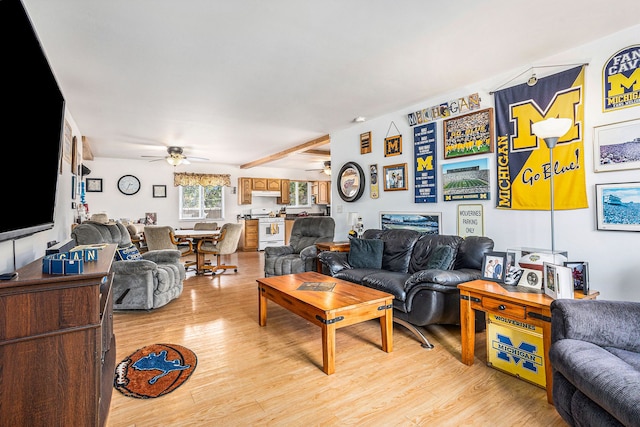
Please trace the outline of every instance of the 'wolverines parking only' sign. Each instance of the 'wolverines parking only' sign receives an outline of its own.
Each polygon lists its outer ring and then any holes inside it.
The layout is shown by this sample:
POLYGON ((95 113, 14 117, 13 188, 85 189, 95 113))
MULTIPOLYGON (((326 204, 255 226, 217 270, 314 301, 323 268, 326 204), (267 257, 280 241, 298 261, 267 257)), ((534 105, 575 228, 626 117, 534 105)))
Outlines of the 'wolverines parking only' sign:
POLYGON ((640 104, 640 45, 635 45, 623 49, 612 55, 603 67, 603 111, 605 112, 635 106, 640 104))

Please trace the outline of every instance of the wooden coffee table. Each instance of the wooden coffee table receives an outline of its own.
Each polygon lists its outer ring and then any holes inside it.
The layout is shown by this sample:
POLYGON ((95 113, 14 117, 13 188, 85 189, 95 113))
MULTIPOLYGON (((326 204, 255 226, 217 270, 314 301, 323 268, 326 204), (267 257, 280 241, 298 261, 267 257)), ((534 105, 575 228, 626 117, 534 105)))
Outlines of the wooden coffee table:
POLYGON ((335 373, 335 339, 336 329, 380 317, 382 348, 385 352, 391 352, 393 345, 393 314, 392 309, 393 295, 314 272, 294 274, 257 279, 259 294, 259 326, 266 326, 267 310, 267 300, 270 300, 316 325, 320 326, 322 330, 323 362, 323 371, 328 375, 335 373), (335 284, 331 290, 313 290, 331 286, 335 284), (304 282, 309 290, 299 290, 304 282))

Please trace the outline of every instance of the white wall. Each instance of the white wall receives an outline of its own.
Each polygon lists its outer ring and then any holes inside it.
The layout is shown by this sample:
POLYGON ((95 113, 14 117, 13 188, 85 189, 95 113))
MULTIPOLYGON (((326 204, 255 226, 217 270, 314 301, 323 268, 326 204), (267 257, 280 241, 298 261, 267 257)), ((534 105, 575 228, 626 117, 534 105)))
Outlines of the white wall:
MULTIPOLYGON (((481 108, 493 107, 493 97, 489 93, 529 68, 532 64, 525 64, 491 80, 473 83, 454 92, 427 99, 407 108, 354 126, 346 130, 331 134, 333 177, 332 188, 336 186, 337 172, 346 161, 354 161, 360 165, 367 175, 365 192, 359 201, 346 203, 333 191, 332 215, 336 221, 336 240, 345 240, 348 232, 347 216, 349 212, 357 212, 362 215, 365 228, 380 228, 380 212, 441 212, 443 219, 443 234, 457 234, 457 207, 461 202, 442 202, 442 120, 437 121, 438 149, 438 204, 416 204, 413 200, 413 128, 408 125, 406 114, 477 92, 482 98, 481 108), (407 162, 409 190, 385 192, 381 181, 379 199, 371 199, 369 195, 368 165, 378 164, 380 181, 383 166, 407 162), (402 155, 385 158, 383 143, 392 120, 398 128, 403 138, 402 155), (361 156, 359 146, 359 134, 372 131, 372 152, 361 156)), ((596 126, 640 117, 640 106, 602 114, 602 67, 612 54, 623 48, 638 43, 639 25, 608 37, 550 58, 543 58, 534 65, 576 64, 587 63, 585 79, 585 114, 586 134, 584 139, 586 176, 589 208, 555 212, 555 247, 567 251, 571 260, 588 262, 591 288, 601 291, 600 299, 611 299, 640 301, 640 254, 638 250, 639 234, 634 232, 600 231, 596 230, 595 197, 595 183, 640 181, 640 171, 633 170, 599 173, 593 173, 593 151, 592 128, 596 126)), ((463 202, 483 205, 485 224, 485 235, 492 238, 498 251, 520 247, 551 248, 550 215, 549 211, 530 211, 495 209, 495 154, 488 155, 491 174, 491 200, 463 202)), ((505 86, 523 83, 531 74, 527 74, 520 80, 505 86)), ((466 66, 459 62, 452 66, 466 66)), ((393 127, 390 135, 397 134, 393 127)), ((544 73, 537 71, 538 78, 544 73)))
MULTIPOLYGON (((221 164, 194 162, 189 165, 172 166, 163 161, 151 162, 144 160, 129 160, 105 158, 97 158, 93 161, 86 161, 85 164, 91 171, 89 178, 101 178, 103 182, 103 192, 91 192, 86 194, 86 200, 91 213, 106 212, 110 218, 135 220, 145 217, 146 212, 156 212, 158 223, 164 225, 170 225, 176 228, 190 228, 195 221, 180 221, 178 209, 179 200, 178 187, 173 186, 173 172, 229 174, 232 187, 225 187, 224 191, 225 199, 224 220, 215 220, 219 223, 236 222, 237 215, 249 214, 251 208, 266 208, 277 212, 281 206, 276 204, 276 198, 268 197, 252 197, 252 205, 237 205, 238 195, 232 193, 234 187, 238 186, 238 177, 288 178, 294 180, 319 180, 317 172, 296 171, 278 168, 258 167, 247 169, 221 164), (141 190, 133 196, 122 195, 117 188, 117 180, 124 174, 132 174, 141 180, 141 190), (167 198, 152 198, 152 185, 167 185, 167 198)), ((305 211, 311 212, 320 212, 319 206, 315 205, 305 211)))

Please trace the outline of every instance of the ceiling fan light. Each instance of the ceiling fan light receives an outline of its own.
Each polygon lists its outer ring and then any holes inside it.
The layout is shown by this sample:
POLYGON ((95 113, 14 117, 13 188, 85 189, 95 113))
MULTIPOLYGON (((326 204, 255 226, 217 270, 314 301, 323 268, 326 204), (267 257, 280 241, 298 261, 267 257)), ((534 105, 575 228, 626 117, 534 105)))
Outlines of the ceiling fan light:
POLYGON ((173 166, 177 166, 181 164, 183 159, 181 157, 172 155, 167 157, 166 158, 167 163, 173 166))

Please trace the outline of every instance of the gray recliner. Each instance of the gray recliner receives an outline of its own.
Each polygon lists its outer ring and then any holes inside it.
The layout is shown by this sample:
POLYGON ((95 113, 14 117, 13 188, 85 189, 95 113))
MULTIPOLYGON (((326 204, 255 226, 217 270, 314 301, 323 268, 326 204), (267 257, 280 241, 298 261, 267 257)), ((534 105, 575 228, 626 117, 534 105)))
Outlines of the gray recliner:
POLYGON ((321 216, 323 217, 307 217, 297 218, 293 224, 289 244, 284 246, 267 246, 264 251, 264 269, 265 277, 277 276, 281 275, 299 273, 310 271, 316 271, 317 265, 317 249, 314 243, 334 241, 335 223, 332 217, 321 216))
MULTIPOLYGON (((186 276, 184 267, 180 262, 181 254, 179 250, 167 249, 163 250, 152 250, 141 254, 142 259, 130 260, 113 260, 113 287, 114 309, 120 310, 135 309, 149 310, 161 307, 181 295, 183 288, 183 282, 186 276)), ((132 245, 129 232, 121 222, 109 223, 102 223, 91 221, 85 221, 74 228, 71 235, 77 245, 83 245, 109 243, 116 243, 119 248, 126 248, 132 245)))

